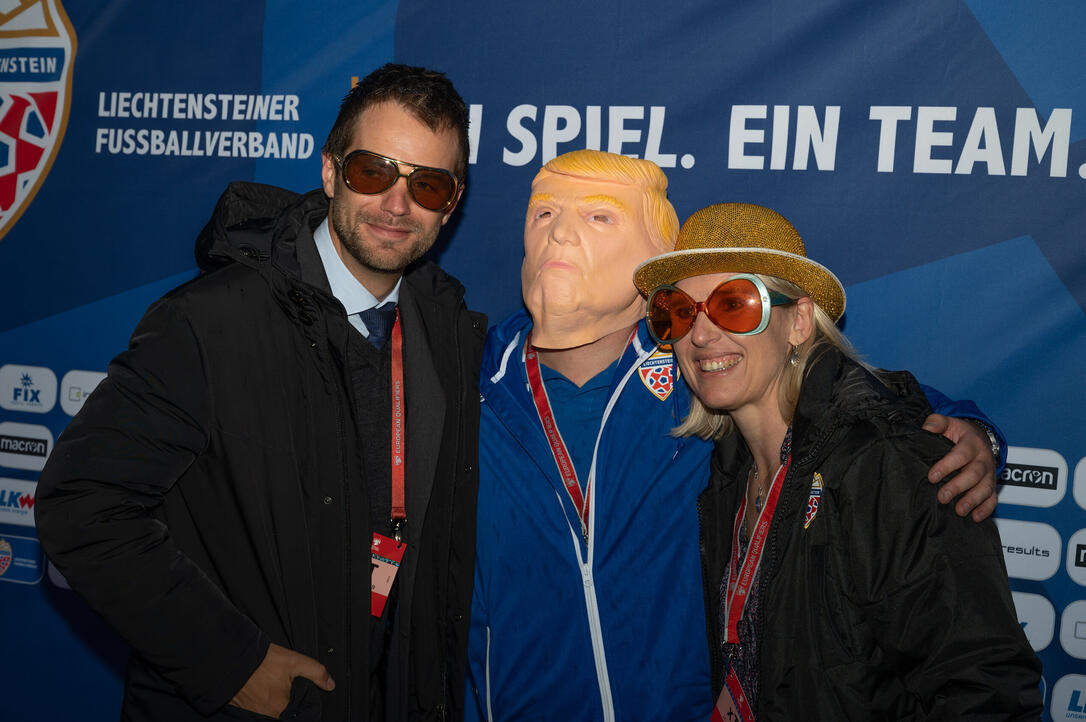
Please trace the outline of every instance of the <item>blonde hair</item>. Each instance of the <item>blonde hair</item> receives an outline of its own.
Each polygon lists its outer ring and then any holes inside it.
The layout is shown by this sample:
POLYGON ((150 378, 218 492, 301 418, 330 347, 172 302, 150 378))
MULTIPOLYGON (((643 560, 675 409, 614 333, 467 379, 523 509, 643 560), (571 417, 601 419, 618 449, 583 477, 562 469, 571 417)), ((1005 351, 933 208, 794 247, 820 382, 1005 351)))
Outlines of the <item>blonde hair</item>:
POLYGON ((666 194, 668 180, 662 170, 653 162, 595 150, 577 150, 558 156, 544 165, 533 180, 533 184, 547 174, 564 175, 592 180, 605 180, 635 186, 642 190, 644 199, 644 219, 652 241, 663 253, 674 250, 679 228, 678 217, 666 194))
MULTIPOLYGON (((818 304, 813 304, 813 331, 806 341, 795 348, 797 364, 786 363, 783 368, 778 400, 778 406, 784 420, 791 424, 807 370, 823 351, 829 348, 835 348, 848 358, 871 370, 870 366, 861 360, 849 341, 837 327, 831 317, 818 304)), ((728 412, 707 407, 698 397, 692 394, 690 411, 681 424, 670 432, 675 436, 697 436, 703 439, 719 439, 734 429, 734 423, 728 412)), ((782 293, 795 300, 809 295, 802 288, 788 281, 779 278, 758 274, 768 289, 782 293)))

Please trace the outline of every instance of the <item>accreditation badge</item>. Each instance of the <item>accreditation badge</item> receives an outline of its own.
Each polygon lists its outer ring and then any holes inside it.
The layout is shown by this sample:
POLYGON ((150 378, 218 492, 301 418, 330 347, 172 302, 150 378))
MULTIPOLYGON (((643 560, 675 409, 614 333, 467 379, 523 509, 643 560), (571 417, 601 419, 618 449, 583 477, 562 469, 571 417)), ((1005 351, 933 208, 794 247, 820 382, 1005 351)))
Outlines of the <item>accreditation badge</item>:
POLYGON ((374 532, 371 548, 371 614, 376 617, 381 617, 406 549, 406 544, 374 532))

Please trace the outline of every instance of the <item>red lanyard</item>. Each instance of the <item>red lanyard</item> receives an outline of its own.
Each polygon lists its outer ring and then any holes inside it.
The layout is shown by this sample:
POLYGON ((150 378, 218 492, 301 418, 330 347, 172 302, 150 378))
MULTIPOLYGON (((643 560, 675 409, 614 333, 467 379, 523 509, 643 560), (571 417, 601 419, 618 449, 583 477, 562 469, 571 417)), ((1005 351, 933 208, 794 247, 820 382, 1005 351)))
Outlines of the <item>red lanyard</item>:
POLYGON ((403 392, 403 366, 402 347, 403 343, 399 312, 397 306, 396 317, 391 333, 391 389, 392 393, 391 434, 391 511, 390 515, 395 538, 397 542, 401 542, 401 530, 406 521, 404 460, 405 456, 405 448, 403 392))
POLYGON ((776 473, 765 505, 759 514, 750 541, 748 552, 739 567, 739 538, 740 530, 745 518, 746 493, 738 510, 734 527, 731 559, 729 563, 729 581, 725 604, 725 614, 727 621, 724 643, 738 643, 737 626, 749 598, 750 588, 759 565, 785 475, 790 465, 791 454, 776 473))
POLYGON ((530 332, 525 343, 525 360, 527 374, 534 403, 558 470, 568 494, 576 509, 582 526, 582 535, 588 541, 588 487, 582 492, 577 473, 557 425, 541 378, 539 361, 535 349, 530 345, 530 332))

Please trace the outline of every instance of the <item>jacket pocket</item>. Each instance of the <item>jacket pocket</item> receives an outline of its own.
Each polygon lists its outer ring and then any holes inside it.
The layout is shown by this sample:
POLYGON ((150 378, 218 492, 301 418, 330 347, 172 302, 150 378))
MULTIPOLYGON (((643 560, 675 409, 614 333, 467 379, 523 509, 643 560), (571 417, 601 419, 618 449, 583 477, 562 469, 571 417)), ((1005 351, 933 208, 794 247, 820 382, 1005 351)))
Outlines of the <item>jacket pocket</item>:
POLYGON ((297 722, 318 722, 321 717, 321 706, 315 686, 305 678, 298 677, 292 682, 290 700, 279 717, 272 717, 250 711, 228 704, 221 710, 222 717, 226 719, 237 720, 244 722, 253 722, 271 720, 291 720, 297 722))

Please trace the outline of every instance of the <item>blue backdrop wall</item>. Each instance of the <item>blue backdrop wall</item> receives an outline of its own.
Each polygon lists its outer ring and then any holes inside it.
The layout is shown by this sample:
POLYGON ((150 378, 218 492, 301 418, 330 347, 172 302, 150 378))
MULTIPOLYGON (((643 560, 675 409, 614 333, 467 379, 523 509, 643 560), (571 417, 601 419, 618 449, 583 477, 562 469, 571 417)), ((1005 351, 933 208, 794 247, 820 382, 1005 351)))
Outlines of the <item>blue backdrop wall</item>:
POLYGON ((993 0, 776 0, 772 2, 692 0, 667 7, 647 0, 458 3, 237 0, 150 3, 133 0, 14 0, 0 4, 0 610, 4 621, 0 719, 116 719, 126 650, 43 559, 32 522, 37 474, 52 445, 153 299, 195 274, 192 243, 227 181, 246 178, 303 191, 319 185, 320 146, 351 81, 390 59, 446 70, 472 108, 472 162, 465 201, 431 253, 469 288, 468 302, 497 320, 518 307, 522 217, 531 178, 543 162, 564 151, 590 147, 653 159, 666 170, 680 218, 714 201, 749 201, 777 208, 797 225, 814 257, 839 273, 850 294, 844 329, 873 363, 907 369, 953 396, 974 399, 1003 428, 1012 445, 997 516, 1019 617, 1042 659, 1048 719, 1086 719, 1086 317, 1086 6, 1076 0, 1010 4, 993 0))

